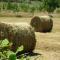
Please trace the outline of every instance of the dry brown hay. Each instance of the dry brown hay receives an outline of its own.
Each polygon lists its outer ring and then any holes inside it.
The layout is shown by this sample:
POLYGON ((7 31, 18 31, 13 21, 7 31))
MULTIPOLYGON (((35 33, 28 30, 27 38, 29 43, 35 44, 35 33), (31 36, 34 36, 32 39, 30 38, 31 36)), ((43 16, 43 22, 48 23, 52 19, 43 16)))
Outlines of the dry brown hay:
POLYGON ((14 24, 10 23, 12 24, 0 22, 0 39, 2 39, 7 38, 10 42, 14 43, 13 44, 11 48, 11 50, 16 51, 16 50, 19 46, 23 45, 24 49, 24 52, 30 52, 34 50, 36 43, 35 34, 33 29, 29 24, 25 23, 14 24))
POLYGON ((14 12, 9 10, 7 11, 1 11, 0 13, 0 17, 23 17, 27 18, 28 17, 32 17, 32 14, 27 12, 14 12))
POLYGON ((32 18, 30 23, 33 28, 34 26, 35 31, 38 32, 50 32, 52 30, 53 24, 53 20, 48 16, 39 16, 41 17, 36 16, 32 18))

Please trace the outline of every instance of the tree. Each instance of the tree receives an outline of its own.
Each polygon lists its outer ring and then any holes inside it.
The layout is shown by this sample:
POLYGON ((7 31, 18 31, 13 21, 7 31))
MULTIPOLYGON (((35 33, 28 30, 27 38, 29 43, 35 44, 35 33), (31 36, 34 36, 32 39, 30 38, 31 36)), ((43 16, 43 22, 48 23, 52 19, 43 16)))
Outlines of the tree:
POLYGON ((44 4, 44 8, 49 12, 53 12, 56 8, 57 7, 59 7, 59 3, 58 5, 59 0, 43 0, 44 4))

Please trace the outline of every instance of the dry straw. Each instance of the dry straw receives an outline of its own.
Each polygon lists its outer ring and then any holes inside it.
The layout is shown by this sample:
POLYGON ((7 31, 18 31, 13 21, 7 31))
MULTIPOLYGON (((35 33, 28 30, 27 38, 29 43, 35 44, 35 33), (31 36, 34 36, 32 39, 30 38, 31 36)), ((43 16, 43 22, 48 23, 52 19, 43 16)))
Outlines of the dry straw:
POLYGON ((47 16, 39 16, 41 17, 36 16, 32 18, 30 23, 33 28, 34 26, 35 31, 38 32, 50 32, 52 30, 53 24, 53 19, 52 21, 51 17, 47 16))
POLYGON ((24 52, 29 52, 33 51, 33 50, 35 47, 36 43, 35 34, 33 29, 29 24, 25 23, 13 24, 11 22, 11 24, 3 22, 0 22, 0 39, 2 39, 7 38, 10 42, 14 43, 13 44, 11 48, 11 50, 16 51, 16 50, 19 46, 23 45, 24 49, 24 52))

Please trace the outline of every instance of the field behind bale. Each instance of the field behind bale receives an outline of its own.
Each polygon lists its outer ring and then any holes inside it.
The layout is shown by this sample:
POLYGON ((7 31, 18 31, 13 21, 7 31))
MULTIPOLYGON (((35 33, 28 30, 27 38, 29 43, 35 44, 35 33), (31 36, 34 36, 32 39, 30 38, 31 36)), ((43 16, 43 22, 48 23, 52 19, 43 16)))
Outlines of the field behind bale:
MULTIPOLYGON (((31 56, 31 60, 60 60, 60 14, 52 14, 53 16, 52 20, 53 18, 53 27, 52 32, 47 33, 43 33, 35 32, 36 36, 36 41, 37 39, 36 46, 34 52, 39 54, 33 54, 35 55, 31 56)), ((0 21, 1 21, 9 23, 14 23, 25 22, 30 23, 32 17, 25 17, 27 18, 23 17, 24 18, 16 17, 0 17, 0 21)), ((42 14, 39 15, 38 13, 37 16, 39 16, 42 14)), ((43 13, 42 15, 44 15, 43 13)))

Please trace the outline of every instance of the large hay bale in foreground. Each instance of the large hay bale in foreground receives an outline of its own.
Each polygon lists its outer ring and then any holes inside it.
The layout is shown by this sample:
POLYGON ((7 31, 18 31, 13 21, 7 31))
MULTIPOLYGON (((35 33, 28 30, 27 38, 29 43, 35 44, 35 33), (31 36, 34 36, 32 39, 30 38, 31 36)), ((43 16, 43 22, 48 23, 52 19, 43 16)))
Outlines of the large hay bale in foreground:
POLYGON ((38 32, 50 32, 52 30, 53 24, 53 19, 52 21, 51 17, 47 16, 39 16, 41 17, 36 16, 32 18, 30 23, 33 28, 34 26, 35 31, 38 32))
POLYGON ((4 39, 7 38, 10 42, 14 43, 13 44, 11 48, 11 50, 16 51, 16 50, 19 46, 23 45, 24 49, 24 52, 31 52, 35 47, 36 43, 34 30, 33 29, 29 24, 25 23, 18 23, 20 24, 16 23, 18 24, 12 24, 11 22, 11 24, 3 22, 4 23, 0 22, 0 39, 4 39))

